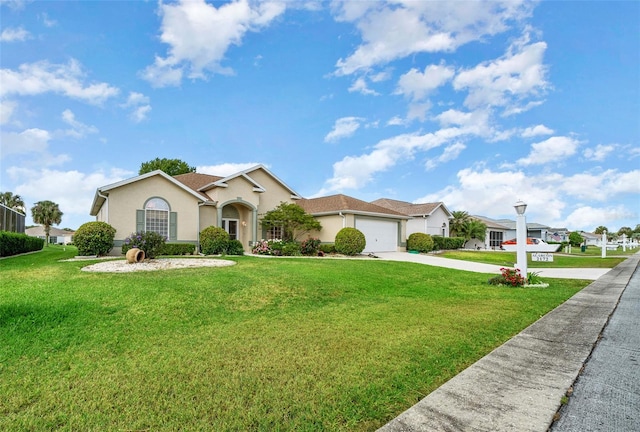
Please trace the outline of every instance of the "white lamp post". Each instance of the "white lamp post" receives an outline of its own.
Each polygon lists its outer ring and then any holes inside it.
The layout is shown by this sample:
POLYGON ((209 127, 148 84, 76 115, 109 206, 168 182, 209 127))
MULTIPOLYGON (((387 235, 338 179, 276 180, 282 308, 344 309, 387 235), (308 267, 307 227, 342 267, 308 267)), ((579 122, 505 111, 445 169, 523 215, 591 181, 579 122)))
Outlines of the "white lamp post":
POLYGON ((607 232, 605 231, 603 231, 601 240, 602 246, 601 253, 601 257, 604 258, 606 257, 607 239, 607 232))
POLYGON ((514 207, 517 213, 516 228, 517 256, 517 262, 515 267, 520 270, 521 277, 527 278, 527 257, 526 253, 527 239, 526 219, 524 214, 527 206, 525 203, 520 200, 514 205, 514 207))

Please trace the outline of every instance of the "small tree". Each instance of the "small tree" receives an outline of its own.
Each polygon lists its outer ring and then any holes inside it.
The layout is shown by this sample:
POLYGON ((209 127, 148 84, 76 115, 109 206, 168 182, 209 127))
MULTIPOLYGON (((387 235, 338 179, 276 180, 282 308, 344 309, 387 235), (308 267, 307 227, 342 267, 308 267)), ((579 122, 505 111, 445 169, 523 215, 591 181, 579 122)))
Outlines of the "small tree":
POLYGON ((46 200, 35 203, 31 210, 33 221, 44 226, 46 241, 46 245, 49 246, 49 237, 51 225, 60 225, 63 214, 60 210, 57 204, 51 201, 46 200))
POLYGON ((594 231, 595 234, 602 234, 606 231, 608 234, 609 232, 609 231, 607 227, 603 226, 598 226, 594 231))
POLYGON ((486 238, 486 234, 487 226, 482 222, 476 219, 471 219, 466 222, 463 225, 460 232, 458 234, 465 238, 466 241, 473 239, 484 241, 486 238))
POLYGON ((291 203, 281 202, 279 206, 274 209, 267 212, 261 220, 262 226, 268 229, 280 227, 282 230, 282 239, 286 242, 291 241, 295 241, 303 235, 313 230, 321 230, 322 226, 315 218, 304 211, 304 209, 296 204, 291 203))
POLYGON ((569 233, 569 243, 573 246, 581 246, 584 241, 584 239, 580 233, 576 231, 569 233))
POLYGON ((157 170, 160 170, 171 176, 188 173, 197 171, 195 167, 190 166, 185 162, 179 159, 155 158, 157 159, 142 163, 139 172, 140 175, 157 170))

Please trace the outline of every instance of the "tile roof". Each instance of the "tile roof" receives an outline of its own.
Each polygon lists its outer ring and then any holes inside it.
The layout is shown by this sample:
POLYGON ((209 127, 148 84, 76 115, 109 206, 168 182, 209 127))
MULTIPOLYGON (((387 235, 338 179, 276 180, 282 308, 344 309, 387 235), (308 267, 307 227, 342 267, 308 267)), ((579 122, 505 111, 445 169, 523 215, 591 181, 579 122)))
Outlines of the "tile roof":
POLYGON ((400 217, 406 217, 406 214, 397 211, 341 194, 331 195, 331 196, 309 199, 302 199, 296 202, 307 212, 312 215, 335 213, 341 212, 362 213, 400 217))

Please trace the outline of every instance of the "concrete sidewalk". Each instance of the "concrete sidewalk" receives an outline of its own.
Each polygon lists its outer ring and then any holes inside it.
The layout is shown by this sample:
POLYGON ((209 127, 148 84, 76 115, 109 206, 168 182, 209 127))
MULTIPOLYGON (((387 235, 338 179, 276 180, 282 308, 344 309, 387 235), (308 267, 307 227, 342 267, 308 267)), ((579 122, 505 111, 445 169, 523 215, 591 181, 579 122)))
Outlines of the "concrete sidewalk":
MULTIPOLYGON (((427 254, 414 254, 403 252, 383 252, 375 254, 381 259, 396 261, 414 262, 434 266, 483 273, 499 274, 502 266, 451 259, 427 254)), ((542 277, 572 279, 597 280, 611 269, 606 268, 537 268, 533 267, 528 269, 529 272, 536 272, 542 277)))
MULTIPOLYGON (((381 432, 448 431, 521 431, 543 432, 549 429, 561 405, 562 398, 573 385, 632 277, 637 271, 640 254, 635 254, 588 286, 558 307, 428 395, 418 403, 381 428, 381 432)), ((633 330, 637 332, 639 296, 632 295, 625 307, 630 309, 635 325, 633 330)), ((630 326, 629 322, 622 320, 621 327, 630 326)), ((626 367, 621 362, 613 366, 626 367)))

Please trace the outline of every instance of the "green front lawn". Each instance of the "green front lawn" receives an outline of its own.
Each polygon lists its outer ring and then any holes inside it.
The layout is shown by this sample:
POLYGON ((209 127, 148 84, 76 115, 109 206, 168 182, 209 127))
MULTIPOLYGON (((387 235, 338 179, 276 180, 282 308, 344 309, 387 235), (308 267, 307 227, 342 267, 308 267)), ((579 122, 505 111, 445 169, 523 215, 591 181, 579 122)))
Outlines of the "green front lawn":
POLYGON ((0 260, 0 431, 44 430, 293 430, 298 431, 375 430, 588 284, 588 281, 552 280, 549 289, 529 289, 489 286, 486 281, 491 276, 408 263, 373 260, 235 258, 236 266, 118 274, 80 272, 80 268, 93 262, 59 262, 76 254, 74 249, 50 246, 40 253, 0 260))
MULTIPOLYGON (((527 257, 528 267, 539 268, 613 268, 627 258, 625 257, 634 253, 634 251, 629 251, 623 256, 622 252, 614 254, 609 250, 606 257, 602 259, 600 255, 588 254, 580 254, 580 247, 577 253, 573 250, 571 255, 559 253, 554 253, 553 262, 540 262, 531 260, 531 253, 527 253, 527 257)), ((508 267, 513 267, 516 260, 516 252, 496 251, 475 251, 453 250, 451 251, 444 251, 437 255, 441 257, 462 260, 478 262, 503 266, 508 267)), ((635 252, 640 251, 636 248, 635 252)))

